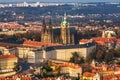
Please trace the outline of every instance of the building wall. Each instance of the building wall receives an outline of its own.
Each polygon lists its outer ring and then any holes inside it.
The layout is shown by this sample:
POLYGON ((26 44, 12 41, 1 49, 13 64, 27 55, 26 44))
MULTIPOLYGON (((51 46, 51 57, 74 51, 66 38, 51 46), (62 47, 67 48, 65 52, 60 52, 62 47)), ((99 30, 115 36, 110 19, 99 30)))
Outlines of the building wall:
POLYGON ((43 53, 44 55, 43 51, 31 51, 28 53, 28 57, 27 62, 30 63, 39 63, 43 60, 44 56, 43 53))
POLYGON ((1 33, 0 31, 0 35, 4 34, 5 35, 13 35, 18 33, 23 34, 27 32, 28 31, 2 31, 1 33))
POLYGON ((87 48, 73 48, 71 49, 62 49, 56 50, 57 54, 56 59, 69 61, 72 56, 72 53, 76 52, 81 56, 86 57, 86 52, 87 54, 86 49, 87 48))
POLYGON ((20 47, 17 47, 16 49, 16 53, 17 57, 22 58, 27 58, 28 56, 29 51, 33 50, 33 48, 20 47))
POLYGON ((54 50, 50 51, 46 51, 45 53, 47 53, 45 55, 47 59, 56 59, 57 55, 57 52, 54 50))
POLYGON ((4 54, 9 54, 9 49, 8 49, 4 47, 0 47, 0 51, 4 54))
POLYGON ((28 55, 28 57, 27 62, 30 63, 35 63, 35 52, 30 51, 28 55))
POLYGON ((17 58, 7 58, 5 59, 0 59, 0 69, 4 70, 7 69, 13 69, 15 67, 15 63, 19 62, 18 61, 17 58))
POLYGON ((58 49, 50 51, 47 51, 46 54, 46 58, 54 59, 61 60, 69 61, 72 56, 72 53, 76 52, 81 56, 85 58, 89 55, 96 46, 91 46, 93 47, 85 48, 78 48, 64 49, 58 49))
POLYGON ((87 49, 87 53, 86 57, 89 56, 90 53, 95 49, 96 49, 96 46, 92 46, 88 48, 87 49))
POLYGON ((60 73, 69 73, 69 76, 76 77, 78 77, 78 73, 81 74, 82 74, 82 68, 80 67, 81 68, 77 68, 65 67, 61 67, 60 73))

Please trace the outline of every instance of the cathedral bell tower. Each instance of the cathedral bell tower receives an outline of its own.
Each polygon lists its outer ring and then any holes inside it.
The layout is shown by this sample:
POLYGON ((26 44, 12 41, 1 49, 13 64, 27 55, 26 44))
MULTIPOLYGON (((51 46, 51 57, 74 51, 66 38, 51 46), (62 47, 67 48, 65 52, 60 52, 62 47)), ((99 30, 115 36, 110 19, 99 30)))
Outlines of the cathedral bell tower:
POLYGON ((64 18, 62 22, 61 23, 61 36, 62 42, 61 40, 62 44, 66 44, 64 45, 69 44, 70 44, 70 25, 67 21, 66 12, 64 15, 64 18))
POLYGON ((53 37, 52 24, 51 20, 50 18, 49 25, 50 26, 46 26, 45 19, 43 19, 42 29, 41 38, 41 42, 43 42, 52 43, 53 41, 53 37))

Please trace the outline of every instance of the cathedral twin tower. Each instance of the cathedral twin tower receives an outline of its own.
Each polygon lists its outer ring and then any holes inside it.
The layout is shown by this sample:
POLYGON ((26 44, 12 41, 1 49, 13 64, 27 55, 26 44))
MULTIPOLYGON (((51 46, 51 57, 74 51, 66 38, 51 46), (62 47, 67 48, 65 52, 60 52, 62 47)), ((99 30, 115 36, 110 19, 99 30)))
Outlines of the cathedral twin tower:
POLYGON ((61 27, 57 29, 53 29, 51 20, 50 18, 49 25, 50 26, 46 26, 45 20, 43 20, 42 33, 41 38, 41 42, 52 43, 60 43, 65 45, 68 44, 74 43, 74 34, 71 35, 70 29, 70 25, 67 21, 66 18, 67 20, 66 15, 65 13, 64 16, 64 17, 61 23, 61 27))

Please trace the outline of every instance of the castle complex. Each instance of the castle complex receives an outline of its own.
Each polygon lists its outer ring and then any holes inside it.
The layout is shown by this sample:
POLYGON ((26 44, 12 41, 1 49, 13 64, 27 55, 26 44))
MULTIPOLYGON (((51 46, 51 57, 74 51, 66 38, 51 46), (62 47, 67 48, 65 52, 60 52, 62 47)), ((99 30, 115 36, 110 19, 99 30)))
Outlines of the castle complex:
POLYGON ((51 19, 49 22, 49 26, 46 26, 45 20, 43 20, 42 33, 41 38, 41 42, 54 43, 60 43, 65 45, 68 44, 73 44, 74 42, 74 35, 75 29, 74 28, 70 28, 70 24, 67 22, 67 18, 65 13, 64 16, 62 23, 61 21, 61 27, 59 28, 53 28, 52 26, 51 19))

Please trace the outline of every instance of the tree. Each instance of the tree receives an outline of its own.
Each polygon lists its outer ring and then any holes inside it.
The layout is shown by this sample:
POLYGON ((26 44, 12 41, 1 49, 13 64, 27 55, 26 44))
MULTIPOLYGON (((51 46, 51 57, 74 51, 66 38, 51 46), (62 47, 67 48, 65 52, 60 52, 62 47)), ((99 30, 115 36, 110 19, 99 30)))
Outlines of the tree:
POLYGON ((15 71, 17 71, 21 68, 20 67, 17 63, 14 63, 15 67, 14 68, 15 71))
POLYGON ((114 50, 114 56, 116 57, 120 57, 120 48, 118 48, 114 50))
POLYGON ((117 37, 120 38, 120 30, 117 30, 117 37))
POLYGON ((93 59, 92 60, 91 56, 87 56, 86 59, 86 63, 90 64, 91 63, 93 59))
POLYGON ((73 52, 75 53, 72 53, 72 57, 70 58, 70 62, 77 63, 77 62, 79 58, 79 56, 77 52, 73 52))
POLYGON ((103 57, 103 51, 102 50, 98 50, 96 56, 97 61, 100 62, 102 61, 103 57))
POLYGON ((45 69, 43 69, 42 72, 43 77, 45 77, 47 72, 47 70, 45 69))
POLYGON ((113 59, 114 55, 110 52, 109 52, 105 54, 104 60, 107 64, 108 63, 113 59))
POLYGON ((1 56, 3 54, 1 50, 0 53, 1 56))
POLYGON ((78 73, 78 76, 76 80, 80 80, 80 73, 78 73))
POLYGON ((84 58, 80 56, 79 55, 77 52, 73 52, 75 53, 72 53, 72 57, 70 58, 70 62, 77 63, 75 64, 84 63, 84 58))

